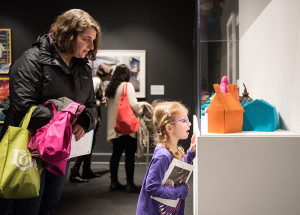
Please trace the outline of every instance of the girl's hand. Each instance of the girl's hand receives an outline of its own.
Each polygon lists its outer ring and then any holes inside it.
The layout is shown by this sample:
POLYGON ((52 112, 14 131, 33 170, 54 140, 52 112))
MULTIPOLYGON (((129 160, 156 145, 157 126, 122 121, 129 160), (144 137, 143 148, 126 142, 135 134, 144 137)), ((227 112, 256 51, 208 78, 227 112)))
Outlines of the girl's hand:
POLYGON ((190 150, 193 152, 197 151, 196 150, 196 136, 194 133, 191 139, 191 141, 190 150))
POLYGON ((85 134, 85 130, 78 124, 74 124, 72 128, 72 132, 75 136, 75 140, 77 141, 81 139, 85 134))

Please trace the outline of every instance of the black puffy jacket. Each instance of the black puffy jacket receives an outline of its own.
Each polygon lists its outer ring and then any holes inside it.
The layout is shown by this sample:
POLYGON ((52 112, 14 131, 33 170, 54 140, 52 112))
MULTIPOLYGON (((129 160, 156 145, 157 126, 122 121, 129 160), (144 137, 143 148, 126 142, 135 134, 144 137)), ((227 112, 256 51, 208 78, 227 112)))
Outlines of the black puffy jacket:
POLYGON ((38 105, 33 112, 29 128, 35 130, 47 124, 53 116, 51 110, 42 105, 50 99, 56 99, 62 97, 66 97, 74 101, 86 105, 84 112, 78 118, 77 123, 83 127, 87 133, 94 128, 97 114, 96 109, 95 95, 93 87, 92 76, 92 72, 87 59, 82 59, 72 58, 73 65, 71 69, 68 68, 60 56, 51 42, 51 38, 46 34, 42 34, 33 45, 33 47, 24 52, 20 58, 12 65, 9 71, 10 81, 10 106, 1 134, 2 138, 9 125, 18 126, 25 115, 28 109, 32 105, 38 105))

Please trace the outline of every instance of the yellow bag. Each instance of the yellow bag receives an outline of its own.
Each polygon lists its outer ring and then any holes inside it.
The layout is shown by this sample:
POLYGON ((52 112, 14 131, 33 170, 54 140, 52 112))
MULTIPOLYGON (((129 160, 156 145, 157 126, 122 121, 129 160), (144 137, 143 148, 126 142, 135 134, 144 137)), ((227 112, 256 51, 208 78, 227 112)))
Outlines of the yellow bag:
POLYGON ((31 132, 27 128, 33 111, 36 106, 31 106, 20 124, 20 126, 18 127, 9 126, 3 138, 0 143, 0 198, 17 199, 30 198, 35 197, 39 195, 40 183, 40 175, 42 171, 42 165, 40 160, 32 159, 31 154, 28 148, 28 144, 31 136, 31 132))

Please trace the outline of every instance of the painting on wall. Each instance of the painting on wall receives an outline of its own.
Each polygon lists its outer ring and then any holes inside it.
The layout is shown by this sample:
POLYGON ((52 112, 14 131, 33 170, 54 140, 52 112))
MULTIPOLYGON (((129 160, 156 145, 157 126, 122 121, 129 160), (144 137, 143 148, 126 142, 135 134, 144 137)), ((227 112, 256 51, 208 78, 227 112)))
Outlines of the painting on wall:
POLYGON ((130 81, 134 86, 137 98, 145 98, 146 96, 146 55, 145 57, 146 51, 144 50, 98 50, 97 56, 95 61, 91 61, 90 63, 93 70, 94 75, 98 66, 102 63, 106 63, 112 65, 114 69, 120 64, 124 64, 128 66, 131 72, 130 75, 130 81))
POLYGON ((11 65, 11 29, 0 29, 0 74, 8 74, 10 65, 11 65))
POLYGON ((4 123, 5 115, 9 105, 9 78, 7 77, 0 77, 0 123, 4 123))

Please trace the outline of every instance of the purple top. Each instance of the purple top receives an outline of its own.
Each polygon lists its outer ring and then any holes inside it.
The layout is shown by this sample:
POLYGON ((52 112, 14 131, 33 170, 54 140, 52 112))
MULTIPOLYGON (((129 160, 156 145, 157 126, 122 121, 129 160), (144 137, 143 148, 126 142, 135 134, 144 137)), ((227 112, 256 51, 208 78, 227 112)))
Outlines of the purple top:
MULTIPOLYGON (((163 214, 174 215, 183 215, 184 213, 185 199, 188 194, 188 187, 186 183, 184 183, 178 186, 170 186, 162 185, 161 183, 168 168, 173 159, 173 157, 169 150, 162 146, 157 145, 152 158, 146 173, 141 190, 138 201, 136 215, 159 215, 163 214), (163 204, 151 198, 151 196, 167 199, 171 199, 175 200, 180 198, 176 208, 171 207, 163 204)), ((196 154, 189 149, 186 154, 187 162, 191 164, 196 154)))

